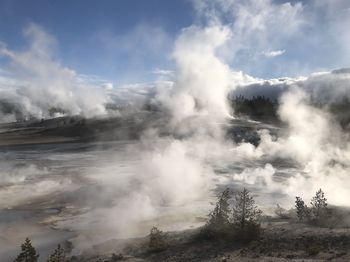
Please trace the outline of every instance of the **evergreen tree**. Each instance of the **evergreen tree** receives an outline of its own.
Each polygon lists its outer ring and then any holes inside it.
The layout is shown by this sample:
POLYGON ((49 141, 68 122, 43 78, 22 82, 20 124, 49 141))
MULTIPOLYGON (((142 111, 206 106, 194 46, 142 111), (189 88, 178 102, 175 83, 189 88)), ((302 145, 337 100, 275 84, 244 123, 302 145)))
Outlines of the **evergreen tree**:
POLYGON ((304 219, 308 217, 308 211, 307 207, 301 197, 296 197, 295 205, 296 209, 297 216, 299 221, 303 221, 304 219))
POLYGON ((207 224, 208 227, 215 230, 215 231, 219 231, 223 229, 227 226, 229 225, 230 206, 229 202, 231 198, 231 194, 229 189, 228 188, 223 191, 221 195, 218 196, 218 200, 213 211, 209 214, 209 220, 207 224))
POLYGON ((21 246, 21 252, 14 261, 15 262, 37 262, 39 257, 39 254, 37 254, 35 248, 33 247, 29 238, 26 238, 24 243, 21 246))
POLYGON ((320 188, 316 193, 315 197, 313 197, 310 203, 312 207, 311 211, 314 219, 317 220, 319 220, 325 216, 327 211, 327 200, 324 195, 324 193, 320 188))
POLYGON ((53 252, 50 256, 48 260, 46 261, 49 262, 64 262, 66 261, 65 250, 62 248, 60 244, 58 244, 58 246, 53 252))
POLYGON ((235 196, 235 202, 233 206, 233 223, 243 230, 249 225, 258 225, 257 221, 262 212, 258 208, 255 204, 255 202, 253 198, 250 194, 248 190, 244 188, 243 191, 242 191, 235 196))

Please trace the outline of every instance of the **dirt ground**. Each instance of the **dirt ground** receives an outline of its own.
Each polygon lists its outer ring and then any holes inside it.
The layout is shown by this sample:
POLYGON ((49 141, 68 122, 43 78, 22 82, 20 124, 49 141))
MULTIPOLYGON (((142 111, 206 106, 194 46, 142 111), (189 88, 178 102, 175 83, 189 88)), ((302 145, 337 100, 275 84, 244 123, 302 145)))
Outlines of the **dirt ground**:
POLYGON ((164 235, 167 243, 167 247, 160 251, 155 252, 150 250, 148 245, 149 241, 148 237, 135 239, 123 240, 111 240, 95 247, 78 257, 73 257, 72 261, 141 261, 167 261, 171 262, 190 261, 224 262, 235 261, 344 261, 350 261, 350 228, 324 228, 312 226, 288 220, 278 219, 262 223, 263 231, 259 239, 243 244, 236 241, 218 240, 199 240, 197 237, 200 229, 181 231, 183 232, 169 232, 164 235), (120 256, 115 256, 112 260, 112 253, 121 254, 120 256))

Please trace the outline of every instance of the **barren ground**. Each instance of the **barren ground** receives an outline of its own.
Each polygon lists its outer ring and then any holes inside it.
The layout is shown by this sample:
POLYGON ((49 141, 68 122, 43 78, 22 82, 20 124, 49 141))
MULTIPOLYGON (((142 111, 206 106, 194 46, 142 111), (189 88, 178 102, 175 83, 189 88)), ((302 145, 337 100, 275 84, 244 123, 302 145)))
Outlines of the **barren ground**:
POLYGON ((239 243, 234 241, 201 240, 196 237, 198 235, 199 229, 188 230, 180 232, 170 232, 166 233, 166 239, 168 246, 165 250, 158 252, 153 252, 149 250, 148 243, 148 237, 125 240, 111 240, 95 247, 79 257, 73 257, 72 261, 169 261, 173 262, 178 261, 206 261, 210 262, 223 261, 330 261, 350 261, 350 228, 323 228, 311 226, 283 219, 272 219, 263 223, 263 233, 259 239, 246 244, 239 243), (112 253, 118 254, 122 254, 122 258, 113 260, 112 253))

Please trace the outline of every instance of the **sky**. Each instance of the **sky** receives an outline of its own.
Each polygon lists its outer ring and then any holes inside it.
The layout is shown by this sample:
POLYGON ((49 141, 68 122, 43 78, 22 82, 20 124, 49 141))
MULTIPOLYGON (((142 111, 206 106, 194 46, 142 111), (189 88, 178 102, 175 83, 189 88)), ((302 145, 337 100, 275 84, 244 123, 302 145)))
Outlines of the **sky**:
POLYGON ((175 35, 184 27, 188 26, 192 23, 193 11, 190 1, 154 0, 141 1, 135 0, 122 0, 86 1, 82 0, 66 1, 36 0, 32 1, 0 0, 0 40, 12 49, 21 49, 26 47, 27 43, 22 34, 28 24, 34 23, 40 26, 47 32, 55 37, 58 43, 56 47, 56 56, 64 65, 77 71, 82 74, 95 75, 114 80, 122 78, 126 81, 136 81, 153 77, 153 70, 169 66, 169 55, 175 35))
MULTIPOLYGON (((63 0, 59 1, 45 0, 22 1, 18 0, 0 0, 0 43, 7 48, 19 52, 28 48, 31 40, 23 33, 33 24, 56 40, 51 54, 54 60, 82 75, 104 79, 117 85, 122 84, 154 81, 167 71, 175 69, 172 54, 176 39, 184 29, 193 26, 204 27, 216 22, 231 29, 231 39, 222 49, 221 57, 234 70, 241 71, 259 78, 269 78, 306 75, 318 71, 326 71, 349 66, 350 56, 350 48, 348 44, 350 38, 350 0, 309 0, 305 1, 261 0, 215 0, 211 1, 203 0, 116 0, 93 1, 75 0, 63 0)), ((5 71, 9 63, 6 58, 0 56, 0 68, 5 71)))

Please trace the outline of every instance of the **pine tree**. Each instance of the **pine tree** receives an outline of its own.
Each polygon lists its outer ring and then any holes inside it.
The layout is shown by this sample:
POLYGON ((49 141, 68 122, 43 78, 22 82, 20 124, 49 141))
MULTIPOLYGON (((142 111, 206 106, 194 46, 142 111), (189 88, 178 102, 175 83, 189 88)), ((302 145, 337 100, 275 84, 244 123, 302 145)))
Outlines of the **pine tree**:
POLYGON ((238 226, 239 226, 240 229, 244 230, 247 225, 257 225, 257 221, 262 212, 258 208, 255 204, 255 202, 253 198, 250 194, 248 190, 244 188, 240 193, 235 196, 235 202, 233 206, 233 223, 238 226))
POLYGON ((314 219, 318 221, 319 220, 325 216, 327 211, 327 200, 324 195, 324 193, 320 188, 316 193, 315 197, 313 197, 310 203, 312 207, 311 211, 314 219))
POLYGON ((299 221, 303 221, 304 219, 308 217, 308 209, 301 197, 296 197, 295 205, 298 219, 299 221))
POLYGON ((53 252, 50 256, 48 260, 46 261, 49 262, 64 262, 66 260, 65 251, 61 246, 59 243, 58 246, 53 252))
POLYGON ((37 254, 35 248, 33 247, 29 238, 26 238, 24 243, 21 246, 21 252, 14 261, 15 262, 37 262, 39 257, 39 254, 37 254))
POLYGON ((149 239, 149 246, 151 250, 156 251, 160 251, 166 248, 166 245, 164 233, 156 227, 153 227, 150 232, 149 239))
POLYGON ((231 194, 229 189, 227 187, 227 189, 223 191, 221 195, 218 196, 218 200, 213 211, 209 214, 209 220, 207 224, 208 227, 217 231, 218 230, 219 231, 223 229, 227 226, 229 225, 229 216, 231 211, 229 202, 231 198, 231 194))

